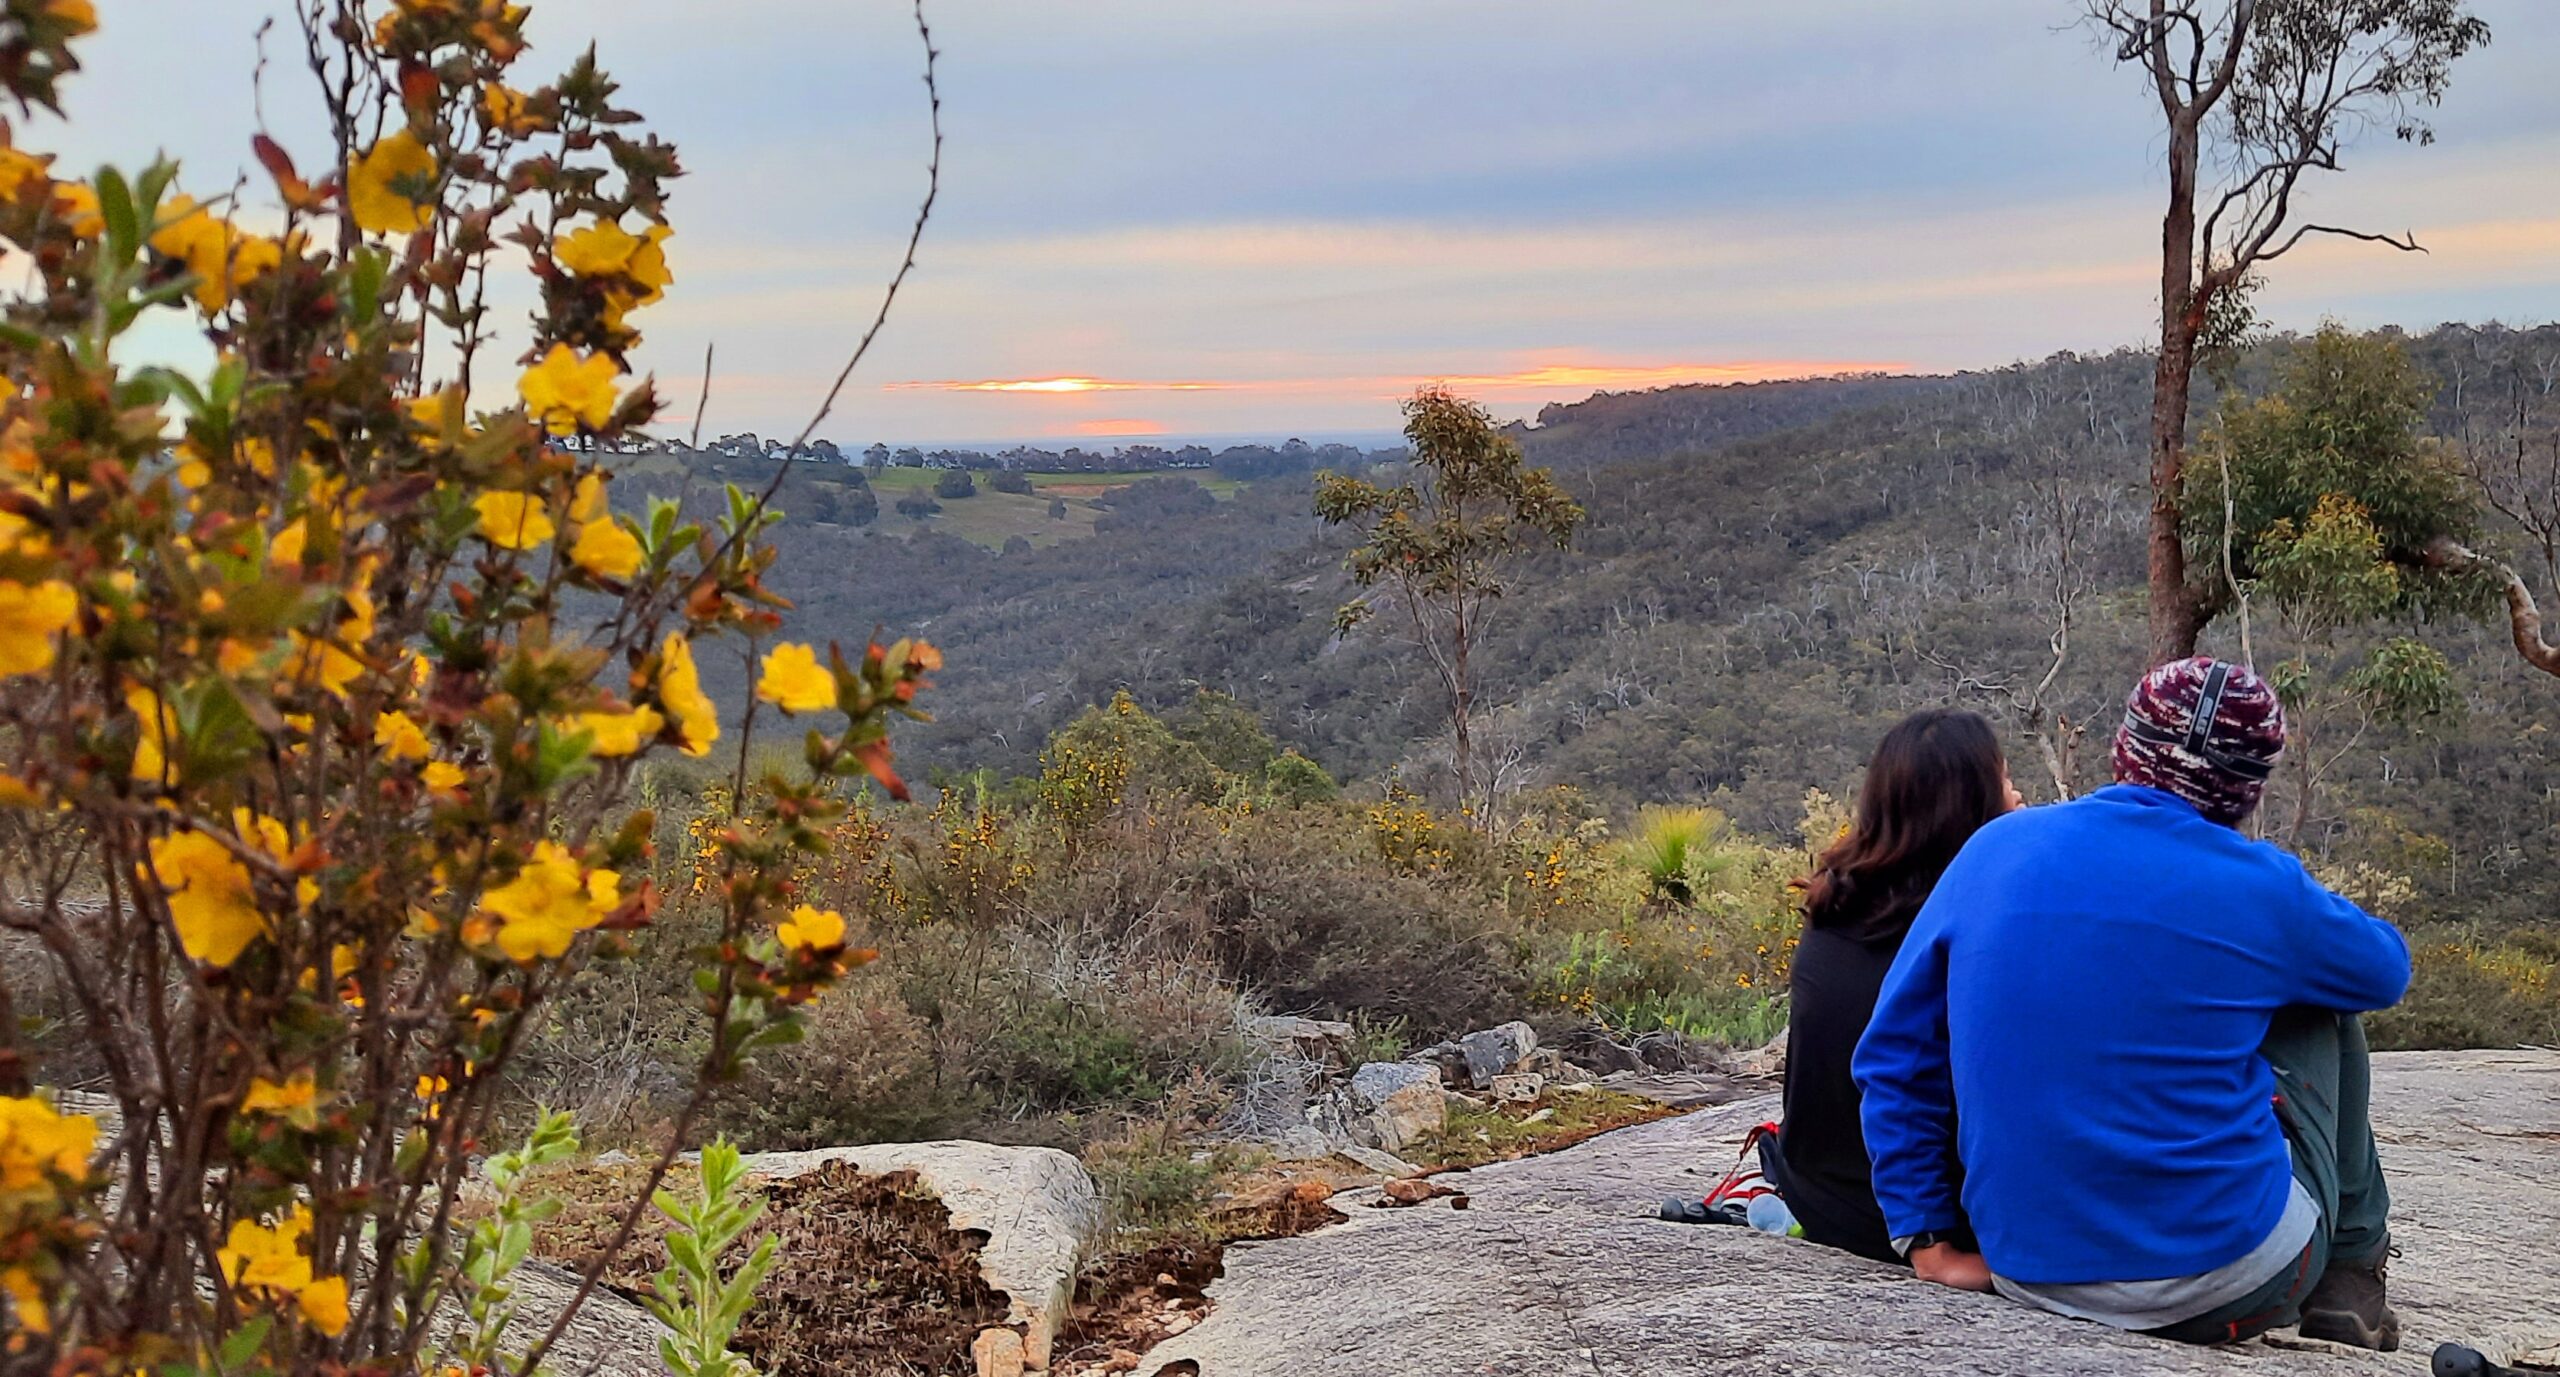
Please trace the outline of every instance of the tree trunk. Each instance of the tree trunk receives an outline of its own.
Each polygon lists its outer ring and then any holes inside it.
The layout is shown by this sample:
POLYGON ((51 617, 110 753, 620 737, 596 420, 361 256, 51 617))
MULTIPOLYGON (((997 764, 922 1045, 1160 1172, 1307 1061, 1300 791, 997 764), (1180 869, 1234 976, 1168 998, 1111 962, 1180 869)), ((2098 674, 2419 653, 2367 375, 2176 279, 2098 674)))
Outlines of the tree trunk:
POLYGON ((2506 580, 2505 595, 2509 610, 2512 636, 2517 650, 2527 663, 2548 674, 2560 676, 2560 648, 2548 643, 2543 634, 2543 618, 2529 585, 2514 570, 2499 566, 2506 580))
MULTIPOLYGON (((1471 632, 1462 615, 1456 626, 1453 650, 1454 673, 1452 687, 1453 754, 1459 800, 1463 809, 1473 809, 1478 801, 1475 795, 1474 752, 1471 733, 1471 709, 1472 689, 1469 662, 1471 632)), ((1473 822, 1480 829, 1487 825, 1487 819, 1479 816, 1473 822)))
POLYGON ((2436 567, 2469 567, 2486 569, 2503 581, 2513 643, 2521 658, 2531 666, 2553 676, 2560 676, 2560 646, 2554 646, 2544 637, 2543 616, 2529 584, 2514 568, 2499 560, 2484 556, 2448 538, 2439 538, 2424 551, 2425 562, 2436 567))
POLYGON ((2147 563, 2149 594, 2148 645, 2150 662, 2157 664, 2192 656, 2200 626, 2188 584, 2180 504, 2195 353, 2203 316, 2201 295, 2196 280, 2196 195, 2199 137, 2195 114, 2173 119, 2169 152, 2169 204, 2163 221, 2160 344, 2156 361, 2150 440, 2152 496, 2147 563))

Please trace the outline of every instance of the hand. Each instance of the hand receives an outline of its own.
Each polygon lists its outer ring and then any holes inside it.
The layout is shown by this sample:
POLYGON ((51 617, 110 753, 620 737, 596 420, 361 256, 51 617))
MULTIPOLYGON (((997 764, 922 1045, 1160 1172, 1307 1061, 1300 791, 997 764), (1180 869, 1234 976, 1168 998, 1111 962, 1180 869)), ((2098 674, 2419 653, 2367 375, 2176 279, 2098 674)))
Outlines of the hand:
POLYGON ((1989 1292, 1993 1290, 1992 1275, 1987 1264, 1979 1254, 1964 1251, 1952 1244, 1939 1243, 1913 1250, 1909 1257, 1915 1273, 1922 1280, 1964 1291, 1989 1292))

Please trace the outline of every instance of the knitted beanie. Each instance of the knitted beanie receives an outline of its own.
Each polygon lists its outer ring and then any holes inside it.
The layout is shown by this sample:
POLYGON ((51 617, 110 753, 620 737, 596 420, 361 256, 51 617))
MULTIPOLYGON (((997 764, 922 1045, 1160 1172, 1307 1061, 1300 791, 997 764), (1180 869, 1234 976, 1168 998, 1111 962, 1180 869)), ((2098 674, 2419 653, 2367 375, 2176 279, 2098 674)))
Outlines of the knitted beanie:
POLYGON ((2161 789, 2190 801, 2211 820, 2235 826, 2257 808, 2269 774, 2286 741, 2283 710, 2273 689, 2249 669, 2202 656, 2160 665, 2146 674, 2129 696, 2124 723, 2113 743, 2114 770, 2117 781, 2161 789), (2222 690, 2202 734, 2196 733, 2196 708, 2216 679, 2222 690))

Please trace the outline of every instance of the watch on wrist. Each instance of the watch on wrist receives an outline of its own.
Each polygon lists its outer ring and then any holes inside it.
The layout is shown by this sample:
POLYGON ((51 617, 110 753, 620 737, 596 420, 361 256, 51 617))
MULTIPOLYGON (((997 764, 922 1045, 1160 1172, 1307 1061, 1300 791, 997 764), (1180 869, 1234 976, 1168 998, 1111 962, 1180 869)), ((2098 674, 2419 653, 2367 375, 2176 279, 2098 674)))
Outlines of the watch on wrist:
POLYGON ((1906 1242, 1905 1257, 1921 1250, 1943 1244, 1951 1244, 1956 1241, 1951 1231, 1937 1230, 1928 1230, 1912 1236, 1906 1242))

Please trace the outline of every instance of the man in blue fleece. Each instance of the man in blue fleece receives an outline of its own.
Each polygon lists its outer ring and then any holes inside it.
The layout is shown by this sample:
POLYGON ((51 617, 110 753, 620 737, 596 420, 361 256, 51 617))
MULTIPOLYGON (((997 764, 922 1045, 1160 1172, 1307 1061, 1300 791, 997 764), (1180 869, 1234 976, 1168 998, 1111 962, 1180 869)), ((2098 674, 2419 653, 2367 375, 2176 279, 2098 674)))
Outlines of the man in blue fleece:
POLYGON ((1876 1194, 1892 1235, 1925 1280, 2001 1294, 2063 1314, 2189 1342, 2227 1342, 2298 1322, 2304 1335, 2389 1351, 2400 1334, 2384 1293, 2387 1197, 2368 1119, 2369 1059, 2357 1014, 2397 1003, 2411 974, 2401 934, 2317 883, 2293 856, 2241 834, 2285 741, 2275 693, 2246 668, 2196 658, 2155 668, 2132 693, 2115 747, 2116 785, 2081 799, 1993 820, 1964 847, 1916 919, 1853 1060, 1876 1194), (1942 1237, 1969 1223, 1978 1256, 1942 1237))

